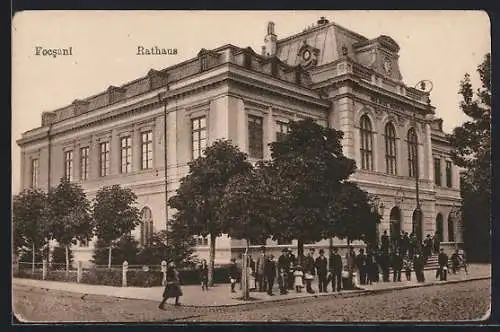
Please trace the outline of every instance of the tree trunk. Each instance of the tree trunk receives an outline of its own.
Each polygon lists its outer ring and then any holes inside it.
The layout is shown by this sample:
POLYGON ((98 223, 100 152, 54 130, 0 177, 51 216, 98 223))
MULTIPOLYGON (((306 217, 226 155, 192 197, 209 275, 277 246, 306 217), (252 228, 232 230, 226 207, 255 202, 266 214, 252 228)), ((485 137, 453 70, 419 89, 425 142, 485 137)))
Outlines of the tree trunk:
POLYGON ((303 240, 299 239, 298 238, 297 245, 297 257, 299 264, 303 266, 304 261, 303 263, 302 259, 303 261, 304 251, 304 245, 303 240))
POLYGON ((33 242, 32 249, 32 274, 36 273, 35 272, 35 245, 33 242))
POLYGON ((243 299, 245 300, 249 300, 250 296, 249 295, 249 286, 248 282, 249 278, 248 269, 248 257, 249 245, 249 241, 247 238, 246 243, 246 245, 245 252, 243 256, 242 269, 242 279, 243 299))
POLYGON ((111 269, 112 255, 112 248, 110 244, 108 252, 108 269, 111 269))
POLYGON ((210 238, 209 257, 208 276, 208 280, 209 286, 213 286, 214 282, 214 270, 215 252, 216 238, 214 235, 210 234, 210 238))
POLYGON ((66 269, 66 275, 69 275, 69 247, 67 244, 65 247, 66 269))

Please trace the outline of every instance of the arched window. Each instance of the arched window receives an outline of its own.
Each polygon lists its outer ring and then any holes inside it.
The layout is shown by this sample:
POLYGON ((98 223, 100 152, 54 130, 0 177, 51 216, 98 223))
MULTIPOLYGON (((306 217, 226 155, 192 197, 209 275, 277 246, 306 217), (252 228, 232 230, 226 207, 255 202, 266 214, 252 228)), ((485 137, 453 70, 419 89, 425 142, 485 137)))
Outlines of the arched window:
POLYGON ((140 245, 143 246, 147 246, 151 237, 153 233, 153 222, 151 210, 147 207, 144 207, 141 212, 140 238, 140 245))
POLYGON ((423 239, 423 230, 422 223, 423 217, 421 209, 420 211, 416 209, 415 209, 413 213, 412 219, 413 225, 413 230, 417 239, 419 243, 421 243, 423 239))
POLYGON ((390 212, 390 235, 391 239, 394 239, 401 234, 401 212, 399 208, 397 207, 393 207, 390 212))
POLYGON ((417 166, 418 160, 418 143, 417 136, 413 127, 408 132, 407 140, 408 146, 408 160, 409 176, 411 177, 415 177, 417 176, 418 164, 417 166))
POLYGON ((441 213, 437 213, 439 214, 436 217, 436 236, 439 242, 443 242, 443 217, 441 213))
POLYGON ((452 216, 451 213, 450 213, 447 224, 448 228, 448 242, 454 242, 455 240, 455 232, 454 221, 452 216))
POLYGON ((372 139, 372 128, 370 120, 367 115, 363 115, 360 120, 360 132, 361 146, 360 150, 361 154, 361 168, 367 170, 373 170, 373 155, 372 148, 373 144, 372 139))
POLYGON ((396 139, 396 134, 394 125, 390 122, 385 125, 385 138, 386 160, 386 171, 388 174, 397 175, 397 168, 396 139))

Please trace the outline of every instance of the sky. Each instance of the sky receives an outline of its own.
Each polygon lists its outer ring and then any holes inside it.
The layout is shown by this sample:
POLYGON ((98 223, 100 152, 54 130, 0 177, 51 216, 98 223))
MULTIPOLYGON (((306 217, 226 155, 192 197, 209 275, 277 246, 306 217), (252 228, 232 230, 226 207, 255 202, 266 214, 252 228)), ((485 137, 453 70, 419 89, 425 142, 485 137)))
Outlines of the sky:
POLYGON ((81 99, 103 91, 110 85, 121 85, 144 75, 151 69, 161 69, 194 57, 202 48, 209 49, 228 44, 244 47, 250 46, 259 54, 263 44, 268 21, 273 21, 278 39, 298 33, 315 23, 322 16, 335 23, 369 38, 375 38, 381 35, 389 35, 400 45, 399 63, 404 82, 411 87, 421 80, 432 80, 434 87, 430 98, 436 109, 436 116, 443 118, 443 129, 448 132, 465 121, 466 117, 459 109, 458 86, 465 73, 471 73, 474 88, 480 87, 476 69, 486 53, 491 52, 490 25, 488 14, 481 11, 345 11, 80 11, 26 11, 15 14, 12 25, 12 194, 20 191, 20 150, 16 143, 22 132, 41 126, 41 113, 68 105, 75 99, 81 99), (166 56, 136 56, 138 46, 177 49, 177 54, 166 56), (72 56, 63 57, 35 56, 37 45, 48 49, 72 47, 72 56))

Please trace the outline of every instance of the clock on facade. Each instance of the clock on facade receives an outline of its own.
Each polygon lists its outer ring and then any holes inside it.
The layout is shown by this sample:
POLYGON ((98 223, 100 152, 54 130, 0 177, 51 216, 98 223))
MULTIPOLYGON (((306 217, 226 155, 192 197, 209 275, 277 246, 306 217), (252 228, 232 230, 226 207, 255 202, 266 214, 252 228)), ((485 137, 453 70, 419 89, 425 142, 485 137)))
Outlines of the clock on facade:
POLYGON ((309 50, 305 50, 302 55, 302 57, 304 61, 308 61, 311 57, 311 52, 309 50))

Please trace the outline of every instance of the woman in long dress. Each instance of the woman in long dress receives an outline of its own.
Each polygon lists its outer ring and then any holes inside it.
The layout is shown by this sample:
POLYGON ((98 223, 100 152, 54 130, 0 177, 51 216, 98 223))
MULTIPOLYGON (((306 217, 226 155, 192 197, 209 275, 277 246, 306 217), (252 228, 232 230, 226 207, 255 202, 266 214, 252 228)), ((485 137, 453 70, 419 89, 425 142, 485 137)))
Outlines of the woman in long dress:
POLYGON ((175 298, 175 305, 178 306, 180 305, 179 301, 179 297, 182 296, 182 291, 180 287, 179 273, 175 267, 175 262, 170 262, 166 272, 166 281, 165 288, 163 294, 163 299, 158 307, 161 309, 165 309, 164 305, 169 298, 175 298))

